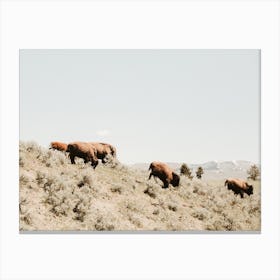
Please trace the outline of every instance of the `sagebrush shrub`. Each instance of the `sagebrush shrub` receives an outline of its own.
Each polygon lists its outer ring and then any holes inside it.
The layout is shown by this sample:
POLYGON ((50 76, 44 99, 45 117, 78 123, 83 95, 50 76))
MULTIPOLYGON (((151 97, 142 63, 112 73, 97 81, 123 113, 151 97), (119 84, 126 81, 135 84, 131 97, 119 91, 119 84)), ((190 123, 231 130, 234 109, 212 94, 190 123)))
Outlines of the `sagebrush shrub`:
POLYGON ((118 184, 112 183, 111 189, 110 187, 111 192, 116 193, 122 194, 123 192, 123 187, 122 186, 118 184))
POLYGON ((153 198, 156 198, 156 192, 154 187, 152 186, 148 186, 144 191, 144 193, 148 195, 153 198))

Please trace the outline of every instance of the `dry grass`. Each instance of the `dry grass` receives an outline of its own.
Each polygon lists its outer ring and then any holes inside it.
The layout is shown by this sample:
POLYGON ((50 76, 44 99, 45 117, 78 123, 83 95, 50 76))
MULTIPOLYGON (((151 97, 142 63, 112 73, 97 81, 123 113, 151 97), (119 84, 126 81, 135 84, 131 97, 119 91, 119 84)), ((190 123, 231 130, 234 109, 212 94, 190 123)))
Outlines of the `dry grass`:
POLYGON ((117 162, 106 165, 99 164, 94 171, 89 164, 85 165, 81 160, 76 165, 72 165, 66 155, 61 152, 44 149, 35 143, 26 143, 20 142, 20 169, 20 201, 19 205, 20 217, 19 226, 21 231, 38 230, 95 230, 99 231, 130 230, 163 230, 174 231, 189 230, 234 231, 238 230, 259 231, 261 226, 260 181, 254 182, 254 194, 250 197, 246 195, 241 199, 223 186, 224 181, 213 181, 207 182, 202 180, 182 178, 180 187, 174 188, 162 189, 160 181, 148 180, 148 171, 137 170, 123 165, 117 162))

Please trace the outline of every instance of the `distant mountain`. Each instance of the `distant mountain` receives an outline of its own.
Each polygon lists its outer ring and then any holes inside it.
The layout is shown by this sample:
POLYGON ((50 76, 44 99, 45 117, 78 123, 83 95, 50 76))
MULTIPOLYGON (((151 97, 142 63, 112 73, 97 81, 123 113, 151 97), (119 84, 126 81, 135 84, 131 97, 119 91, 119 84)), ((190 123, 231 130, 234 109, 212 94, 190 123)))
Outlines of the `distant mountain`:
MULTIPOLYGON (((234 177, 245 178, 248 176, 247 171, 254 163, 250 161, 240 160, 234 160, 230 161, 211 161, 200 164, 186 163, 193 172, 193 175, 200 165, 204 171, 204 178, 213 179, 219 179, 229 177, 234 177)), ((149 166, 149 163, 138 163, 131 165, 131 167, 144 170, 148 170, 149 166)), ((182 163, 171 162, 167 162, 168 165, 179 173, 180 168, 182 163)), ((259 168, 260 168, 260 164, 256 164, 259 168)))

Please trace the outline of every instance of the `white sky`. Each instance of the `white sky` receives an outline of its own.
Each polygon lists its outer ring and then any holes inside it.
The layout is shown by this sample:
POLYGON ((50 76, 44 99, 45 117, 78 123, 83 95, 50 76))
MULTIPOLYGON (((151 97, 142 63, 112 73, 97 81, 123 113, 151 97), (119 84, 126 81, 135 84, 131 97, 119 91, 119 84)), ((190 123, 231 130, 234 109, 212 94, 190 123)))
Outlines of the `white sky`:
POLYGON ((51 141, 69 142, 74 141, 103 141, 116 145, 118 157, 123 163, 149 162, 156 160, 171 162, 201 163, 212 160, 249 160, 260 164, 260 50, 20 50, 20 139, 26 141, 32 140, 47 147, 51 141))

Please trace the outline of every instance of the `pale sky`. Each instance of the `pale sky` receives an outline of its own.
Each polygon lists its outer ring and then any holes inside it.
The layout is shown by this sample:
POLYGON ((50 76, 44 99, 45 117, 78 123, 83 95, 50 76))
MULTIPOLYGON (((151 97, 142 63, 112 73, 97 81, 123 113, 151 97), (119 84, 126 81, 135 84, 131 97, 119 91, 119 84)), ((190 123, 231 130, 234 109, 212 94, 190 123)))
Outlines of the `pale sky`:
POLYGON ((113 144, 117 149, 117 154, 120 161, 127 164, 153 161, 199 163, 214 160, 249 160, 260 164, 260 50, 20 50, 20 139, 24 141, 35 141, 39 144, 47 147, 51 141, 60 141, 68 143, 74 141, 101 141, 113 144))

